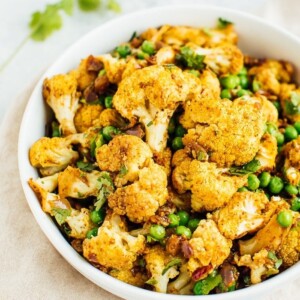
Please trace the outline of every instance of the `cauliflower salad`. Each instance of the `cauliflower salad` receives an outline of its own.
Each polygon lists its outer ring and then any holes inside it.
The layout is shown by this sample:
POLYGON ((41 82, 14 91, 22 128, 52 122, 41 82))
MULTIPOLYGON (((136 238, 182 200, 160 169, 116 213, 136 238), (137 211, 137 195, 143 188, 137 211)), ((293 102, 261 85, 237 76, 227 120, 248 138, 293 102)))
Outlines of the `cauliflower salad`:
POLYGON ((37 196, 44 212, 50 215, 72 247, 96 268, 131 285, 162 293, 203 295, 229 292, 259 283, 285 270, 300 261, 300 88, 293 80, 294 67, 287 61, 247 56, 237 46, 238 37, 232 22, 219 17, 215 28, 200 28, 165 25, 158 28, 151 28, 116 47, 111 53, 86 57, 75 70, 44 79, 43 98, 52 111, 52 120, 47 124, 45 135, 33 144, 29 151, 30 164, 39 170, 39 178, 29 178, 29 184, 37 196))

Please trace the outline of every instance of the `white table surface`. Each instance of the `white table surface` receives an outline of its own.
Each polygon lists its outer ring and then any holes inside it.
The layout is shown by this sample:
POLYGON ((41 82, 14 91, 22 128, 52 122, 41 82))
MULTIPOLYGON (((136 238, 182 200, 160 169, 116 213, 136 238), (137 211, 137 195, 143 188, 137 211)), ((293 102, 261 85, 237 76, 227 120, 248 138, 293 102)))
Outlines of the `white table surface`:
MULTIPOLYGON (((0 74, 0 126, 6 111, 8 110, 13 101, 18 101, 18 95, 44 71, 64 50, 81 36, 105 21, 118 16, 111 12, 103 12, 83 13, 76 8, 73 17, 64 17, 64 23, 63 28, 55 33, 48 39, 45 42, 39 43, 29 40, 14 58, 11 62, 0 74)), ((122 7, 122 13, 126 13, 137 10, 157 5, 194 3, 216 5, 221 5, 246 11, 261 16, 286 28, 300 37, 300 27, 298 21, 300 14, 300 0, 206 0, 118 0, 122 7)), ((0 65, 4 62, 28 34, 28 30, 27 25, 32 12, 44 8, 46 3, 56 2, 56 0, 13 0, 7 1, 1 0, 0 17, 0 65)), ((273 295, 271 299, 283 299, 286 292, 282 291, 273 295)), ((294 299, 300 299, 296 294, 294 299)))

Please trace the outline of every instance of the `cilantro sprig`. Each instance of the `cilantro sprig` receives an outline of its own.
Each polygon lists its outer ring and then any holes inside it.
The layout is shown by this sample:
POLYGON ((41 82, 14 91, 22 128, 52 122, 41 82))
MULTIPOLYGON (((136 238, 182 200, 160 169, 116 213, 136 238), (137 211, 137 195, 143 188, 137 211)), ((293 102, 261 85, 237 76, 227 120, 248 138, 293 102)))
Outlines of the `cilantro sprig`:
POLYGON ((204 55, 200 55, 196 53, 190 48, 186 46, 185 46, 180 49, 180 53, 176 55, 176 60, 180 63, 186 67, 193 69, 200 70, 198 69, 203 69, 205 65, 203 61, 204 61, 205 56, 204 55))
MULTIPOLYGON (((47 4, 44 10, 38 11, 33 12, 30 18, 29 25, 29 33, 22 41, 14 51, 0 66, 0 72, 4 70, 5 68, 30 39, 38 42, 42 42, 52 35, 55 32, 61 29, 63 25, 63 15, 72 16, 74 9, 76 0, 62 0, 51 4, 47 4)), ((118 14, 121 10, 121 7, 117 1, 118 0, 77 0, 79 9, 88 12, 93 11, 97 11, 100 9, 104 9, 112 11, 118 14)))
POLYGON ((108 196, 112 193, 114 192, 114 185, 109 173, 105 172, 102 172, 102 173, 98 179, 97 178, 98 182, 99 191, 97 196, 97 200, 94 204, 95 208, 95 210, 100 210, 101 208, 107 200, 108 196))

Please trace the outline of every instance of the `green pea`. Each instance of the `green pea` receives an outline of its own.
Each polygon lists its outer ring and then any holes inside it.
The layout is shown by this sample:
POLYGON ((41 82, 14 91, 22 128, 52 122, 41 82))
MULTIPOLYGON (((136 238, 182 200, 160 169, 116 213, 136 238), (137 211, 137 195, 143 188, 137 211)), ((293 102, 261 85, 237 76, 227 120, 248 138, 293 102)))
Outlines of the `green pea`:
POLYGON ((97 236, 98 232, 98 228, 92 228, 94 229, 89 230, 86 235, 86 238, 91 239, 93 237, 97 236))
POLYGON ((260 186, 260 182, 257 176, 253 174, 250 174, 248 177, 248 189, 252 191, 256 190, 260 186))
POLYGON ((112 108, 113 104, 113 97, 111 96, 107 96, 106 98, 105 96, 104 103, 104 104, 106 108, 112 108))
POLYGON ((142 51, 150 55, 153 55, 155 52, 155 46, 152 42, 148 41, 145 40, 142 45, 141 47, 142 51))
POLYGON ((246 67, 244 65, 238 74, 239 75, 247 75, 247 71, 248 72, 246 67))
POLYGON ((168 133, 170 134, 174 134, 176 127, 176 121, 174 117, 173 116, 170 120, 168 127, 168 133))
POLYGON ((174 214, 169 214, 168 217, 170 224, 169 222, 169 227, 173 228, 178 226, 180 221, 180 217, 178 215, 174 214))
POLYGON ((180 137, 175 137, 172 142, 172 149, 176 151, 177 150, 184 148, 183 141, 182 143, 182 138, 180 137))
POLYGON ((289 195, 294 196, 292 195, 297 195, 298 193, 298 188, 295 186, 291 184, 286 184, 284 188, 284 189, 289 195))
POLYGON ((116 48, 116 52, 119 54, 121 58, 125 58, 129 55, 131 54, 131 50, 129 46, 127 45, 121 45, 116 48))
POLYGON ((297 131, 299 135, 300 133, 300 121, 298 121, 294 123, 294 127, 297 131))
POLYGON ((272 135, 275 136, 277 135, 278 131, 278 129, 276 125, 272 123, 267 123, 266 126, 266 132, 267 132, 272 135))
POLYGON ((201 219, 195 218, 194 219, 190 219, 188 223, 188 229, 189 227, 192 232, 196 230, 199 224, 200 220, 201 219))
POLYGON ((276 140, 277 140, 277 144, 278 146, 282 146, 284 143, 285 139, 284 135, 280 132, 277 132, 275 136, 276 140))
POLYGON ((178 137, 183 137, 186 133, 187 132, 185 128, 180 124, 176 127, 175 132, 175 136, 178 137))
POLYGON ((179 217, 180 218, 179 225, 184 225, 184 226, 188 224, 190 218, 189 214, 185 211, 181 211, 177 212, 177 214, 179 217))
POLYGON ((223 99, 231 99, 232 97, 231 92, 230 94, 230 90, 226 89, 223 89, 221 92, 220 97, 223 99))
POLYGON ((294 198, 293 200, 292 198, 291 205, 291 210, 295 211, 299 211, 300 209, 300 198, 294 198))
POLYGON ((285 132, 284 135, 286 140, 289 141, 296 139, 298 137, 298 133, 294 126, 293 126, 290 125, 285 128, 285 132))
POLYGON ((179 235, 184 236, 189 239, 190 237, 191 239, 192 234, 190 229, 188 227, 180 225, 180 227, 179 225, 176 229, 176 234, 179 235))
POLYGON ((260 182, 260 187, 263 188, 267 187, 269 185, 271 178, 271 176, 269 172, 264 171, 264 172, 261 173, 258 178, 259 178, 260 182))
POLYGON ((229 89, 233 89, 239 85, 239 81, 240 81, 238 76, 234 75, 228 75, 230 76, 222 77, 220 78, 220 82, 223 88, 229 89))
POLYGON ((248 89, 249 85, 249 81, 247 76, 243 75, 238 77, 240 77, 240 85, 242 89, 248 89))
POLYGON ((276 176, 275 176, 273 177, 272 177, 268 186, 270 193, 275 194, 279 194, 282 190, 284 186, 283 180, 280 178, 276 176))
POLYGON ((283 210, 285 211, 281 211, 277 216, 277 222, 278 222, 280 226, 287 228, 288 227, 292 224, 293 220, 293 217, 291 212, 287 210, 283 210))
POLYGON ((260 90, 260 83, 258 81, 254 80, 252 83, 252 89, 255 93, 256 92, 260 90))
POLYGON ((245 187, 241 187, 236 191, 239 192, 246 192, 249 190, 245 187))
POLYGON ((149 233, 153 238, 157 240, 161 240, 165 237, 166 233, 165 228, 163 226, 156 224, 155 225, 151 225, 149 232, 149 233))
POLYGON ((93 223, 98 224, 102 223, 104 221, 105 215, 105 211, 102 209, 98 210, 93 210, 90 214, 90 218, 93 223))
POLYGON ((114 136, 120 133, 119 129, 118 129, 113 126, 107 126, 103 128, 102 133, 105 140, 108 141, 112 140, 114 136))
POLYGON ((249 93, 247 90, 241 89, 239 91, 238 89, 237 96, 240 97, 250 94, 249 93))

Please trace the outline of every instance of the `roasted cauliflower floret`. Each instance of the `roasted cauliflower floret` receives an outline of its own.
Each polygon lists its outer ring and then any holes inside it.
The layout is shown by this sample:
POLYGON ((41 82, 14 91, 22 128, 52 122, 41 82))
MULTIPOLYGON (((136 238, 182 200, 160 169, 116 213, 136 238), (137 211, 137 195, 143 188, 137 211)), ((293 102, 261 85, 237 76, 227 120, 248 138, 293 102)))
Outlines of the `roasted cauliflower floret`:
POLYGON ((259 170, 262 171, 269 170, 269 171, 274 169, 276 161, 277 151, 278 153, 277 146, 277 142, 276 138, 272 135, 268 133, 266 133, 262 137, 258 152, 257 153, 255 157, 255 159, 259 161, 260 165, 259 170))
POLYGON ((262 107, 262 112, 266 121, 267 122, 275 124, 279 123, 278 122, 278 111, 274 104, 265 97, 261 95, 257 94, 254 96, 259 99, 261 101, 262 107))
POLYGON ((113 126, 118 128, 122 128, 126 126, 127 125, 126 122, 118 112, 114 109, 106 109, 101 112, 101 113, 98 120, 95 121, 95 125, 98 126, 102 127, 109 126, 113 126))
POLYGON ((212 48, 202 48, 192 44, 187 44, 187 46, 194 50, 196 54, 200 55, 204 55, 204 63, 213 71, 218 75, 229 74, 229 73, 234 74, 238 73, 242 69, 243 65, 243 55, 239 48, 232 44, 226 44, 222 45, 212 48))
POLYGON ((283 149, 284 157, 285 155, 284 169, 284 173, 287 180, 292 184, 297 186, 300 182, 300 137, 297 138, 297 139, 287 143, 283 149))
POLYGON ((204 148, 209 155, 209 160, 216 163, 219 166, 229 166, 233 164, 239 166, 247 163, 253 159, 259 148, 261 138, 264 132, 264 127, 265 121, 262 115, 260 102, 256 97, 244 96, 233 101, 227 100, 213 100, 207 101, 206 99, 200 98, 190 104, 196 108, 190 110, 189 116, 193 122, 197 123, 196 128, 189 129, 187 134, 183 138, 184 145, 192 149, 200 146, 204 148))
POLYGON ((86 131, 91 127, 98 125, 98 121, 103 110, 103 106, 102 106, 98 104, 93 105, 89 104, 83 104, 77 111, 75 115, 74 122, 77 132, 81 133, 86 131))
POLYGON ((143 287, 148 278, 147 279, 147 275, 141 272, 137 272, 136 270, 130 270, 124 269, 120 270, 114 269, 110 271, 109 274, 110 275, 115 278, 132 285, 139 287, 143 287))
POLYGON ((275 95, 278 95, 280 92, 280 83, 286 83, 290 82, 293 74, 293 67, 289 63, 281 61, 272 60, 268 60, 258 66, 255 66, 250 69, 248 73, 251 76, 253 76, 253 81, 258 83, 260 90, 263 90, 275 95))
POLYGON ((283 227, 278 223, 277 218, 278 214, 282 211, 286 210, 290 207, 284 200, 276 201, 272 200, 266 210, 266 214, 271 216, 269 220, 264 227, 257 232, 255 236, 248 240, 239 240, 239 246, 241 255, 249 254, 252 255, 257 252, 263 249, 267 249, 276 251, 279 248, 289 231, 291 226, 287 227, 283 227))
POLYGON ((108 145, 104 145, 96 150, 96 158, 100 169, 104 171, 116 172, 119 173, 115 178, 115 182, 116 186, 121 186, 128 182, 134 182, 139 176, 139 170, 148 164, 152 157, 152 153, 148 145, 139 138, 135 136, 129 135, 118 135, 111 140, 108 145))
POLYGON ((167 130, 170 118, 177 107, 180 103, 184 102, 189 92, 189 84, 184 73, 178 68, 174 66, 159 66, 155 65, 138 70, 129 76, 122 80, 116 93, 113 99, 114 106, 122 116, 126 118, 133 123, 138 119, 144 125, 146 132, 146 140, 152 150, 158 152, 162 151, 166 147, 167 139, 167 130))
POLYGON ((81 61, 77 69, 71 71, 76 77, 77 82, 79 91, 82 91, 92 83, 96 78, 99 72, 103 67, 103 63, 98 58, 91 55, 86 58, 81 60, 81 61))
POLYGON ((63 135, 66 136, 70 134, 76 133, 76 129, 74 123, 74 117, 79 107, 80 107, 78 94, 77 91, 77 83, 75 75, 73 74, 56 75, 49 79, 47 77, 44 81, 43 86, 43 95, 44 99, 54 112, 56 118, 60 124, 63 135))
POLYGON ((72 149, 71 142, 66 138, 51 138, 43 137, 34 143, 30 149, 29 154, 30 163, 34 167, 38 168, 42 175, 45 176, 52 175, 66 168, 70 164, 74 163, 79 157, 78 153, 72 149))
POLYGON ((261 249, 258 253, 255 253, 252 258, 249 254, 241 256, 242 257, 235 256, 235 261, 238 266, 245 266, 249 268, 250 268, 250 279, 252 284, 260 283, 265 278, 275 274, 279 273, 279 271, 277 265, 276 257, 272 251, 273 255, 265 249, 261 249))
POLYGON ((136 260, 138 255, 144 251, 145 243, 145 238, 141 234, 136 237, 131 236, 127 231, 127 227, 123 218, 116 214, 110 213, 106 217, 103 225, 99 227, 97 236, 93 237, 90 239, 85 239, 83 243, 83 256, 88 260, 101 265, 107 268, 111 268, 119 270, 130 270, 133 266, 134 261, 136 260))
POLYGON ((48 213, 53 216, 54 215, 53 210, 57 208, 62 209, 67 209, 67 210, 71 209, 70 203, 65 199, 61 199, 58 195, 52 192, 57 188, 58 182, 58 173, 50 176, 34 179, 30 178, 28 182, 30 186, 35 193, 37 197, 41 203, 42 209, 44 212, 48 213))
POLYGON ((147 221, 149 217, 153 216, 159 207, 165 204, 168 196, 167 185, 167 177, 165 172, 162 167, 152 162, 150 162, 148 166, 141 169, 138 173, 138 179, 132 184, 119 188, 112 194, 108 198, 108 204, 115 212, 121 215, 125 215, 132 221, 138 223, 147 221))
POLYGON ((233 240, 241 237, 249 233, 253 233, 263 226, 265 221, 264 210, 268 202, 268 198, 266 197, 264 193, 246 192, 236 192, 226 206, 217 211, 213 213, 213 219, 216 223, 221 233, 227 238, 233 240))
POLYGON ((201 220, 197 228, 194 232, 191 239, 189 240, 189 244, 193 250, 193 254, 189 259, 187 265, 188 270, 191 275, 196 275, 194 272, 202 268, 205 268, 206 272, 202 272, 202 276, 196 279, 199 280, 204 278, 216 268, 221 265, 224 261, 229 255, 232 244, 232 241, 224 237, 220 232, 216 224, 213 220, 201 220))
POLYGON ((283 260, 283 266, 285 267, 289 267, 293 265, 299 261, 300 259, 300 227, 299 214, 298 217, 294 217, 294 224, 293 224, 291 229, 288 234, 283 240, 278 252, 279 257, 283 260))
POLYGON ((226 174, 223 169, 218 169, 215 163, 201 162, 197 160, 185 160, 178 165, 176 165, 176 153, 173 159, 173 164, 175 168, 172 175, 172 181, 174 186, 180 194, 190 190, 191 192, 191 203, 192 209, 199 212, 202 211, 212 211, 225 205, 226 205, 238 188, 244 186, 247 181, 246 177, 230 176, 226 174))
POLYGON ((291 84, 282 84, 281 87, 280 101, 283 112, 283 115, 293 122, 300 121, 300 88, 296 89, 295 85, 291 84))
POLYGON ((69 216, 66 217, 65 221, 68 225, 71 230, 68 235, 71 237, 78 239, 85 239, 88 231, 92 229, 95 225, 91 222, 90 217, 90 212, 89 210, 85 208, 81 208, 81 210, 72 209, 69 216))
POLYGON ((89 173, 81 171, 80 169, 69 166, 64 171, 59 174, 58 179, 58 193, 61 198, 71 197, 78 199, 82 199, 86 198, 90 196, 97 196, 99 191, 99 182, 98 180, 101 174, 101 172, 95 170, 89 173))
POLYGON ((166 268, 169 262, 177 258, 175 258, 164 251, 162 247, 157 245, 148 250, 144 257, 146 262, 146 267, 148 271, 151 275, 151 278, 146 282, 153 286, 155 291, 162 293, 166 293, 169 280, 175 278, 179 273, 176 265, 168 268, 166 268))

